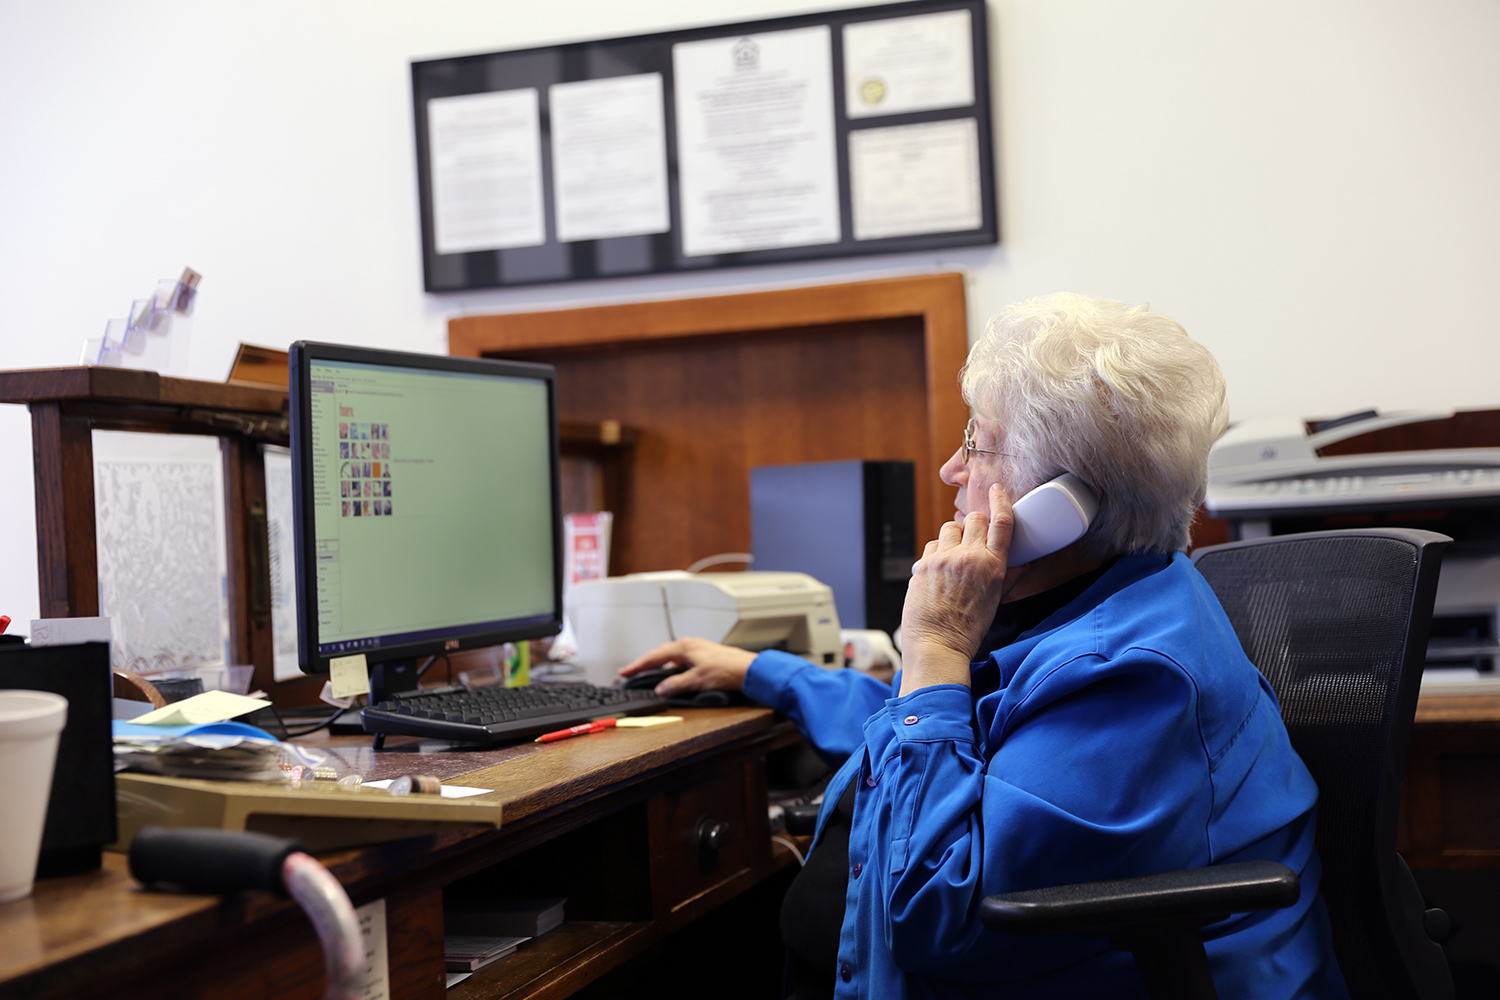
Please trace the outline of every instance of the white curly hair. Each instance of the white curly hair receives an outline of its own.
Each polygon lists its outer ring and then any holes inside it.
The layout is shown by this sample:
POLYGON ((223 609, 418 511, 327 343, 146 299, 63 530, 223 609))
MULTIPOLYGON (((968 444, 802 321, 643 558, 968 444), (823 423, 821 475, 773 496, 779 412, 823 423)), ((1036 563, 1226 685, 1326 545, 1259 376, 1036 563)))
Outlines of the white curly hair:
POLYGON ((1067 471, 1088 482, 1100 499, 1099 512, 1084 539, 1085 552, 1094 558, 1149 551, 1169 552, 1187 547, 1189 525, 1206 492, 1208 449, 1228 425, 1224 377, 1214 357, 1170 318, 1149 312, 1149 308, 1073 294, 1056 294, 1017 303, 993 318, 970 352, 960 378, 964 397, 977 414, 999 423, 1002 435, 997 462, 1015 497, 1067 471))

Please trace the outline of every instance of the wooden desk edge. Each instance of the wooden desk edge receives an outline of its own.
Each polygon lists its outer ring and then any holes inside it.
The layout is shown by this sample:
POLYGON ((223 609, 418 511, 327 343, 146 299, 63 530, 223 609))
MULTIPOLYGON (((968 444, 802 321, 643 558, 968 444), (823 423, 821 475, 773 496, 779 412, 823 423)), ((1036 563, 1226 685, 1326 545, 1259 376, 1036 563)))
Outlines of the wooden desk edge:
POLYGON ((1500 694, 1433 694, 1424 692, 1419 698, 1415 716, 1415 726, 1419 730, 1436 726, 1448 726, 1459 725, 1480 728, 1500 728, 1500 694))

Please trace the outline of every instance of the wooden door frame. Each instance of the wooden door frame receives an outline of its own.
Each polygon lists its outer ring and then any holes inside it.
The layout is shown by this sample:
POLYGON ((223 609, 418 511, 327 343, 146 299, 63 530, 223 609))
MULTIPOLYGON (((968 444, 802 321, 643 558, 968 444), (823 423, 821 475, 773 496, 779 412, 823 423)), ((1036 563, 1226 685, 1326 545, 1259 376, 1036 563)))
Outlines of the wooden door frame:
POLYGON ((901 318, 920 319, 925 363, 927 453, 918 461, 917 480, 928 516, 918 523, 918 548, 952 515, 953 489, 939 481, 938 470, 955 448, 969 414, 958 387, 958 373, 968 354, 968 329, 964 275, 958 271, 935 274, 721 295, 527 312, 463 316, 448 320, 449 354, 469 357, 502 356, 509 352, 545 350, 579 350, 666 341, 677 338, 776 335, 792 329, 901 318))

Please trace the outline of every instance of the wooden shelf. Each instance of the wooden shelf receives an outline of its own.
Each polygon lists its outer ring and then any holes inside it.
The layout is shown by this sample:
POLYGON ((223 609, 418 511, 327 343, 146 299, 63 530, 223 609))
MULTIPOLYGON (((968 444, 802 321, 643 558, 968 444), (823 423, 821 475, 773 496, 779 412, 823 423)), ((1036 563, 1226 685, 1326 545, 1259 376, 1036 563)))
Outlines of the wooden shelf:
POLYGON ((72 400, 109 403, 132 406, 146 405, 207 408, 250 413, 283 414, 287 411, 287 390, 162 376, 156 372, 114 368, 77 366, 73 367, 0 371, 0 402, 19 403, 72 400))
POLYGON ((568 921, 547 934, 521 945, 516 952, 476 971, 469 979, 453 987, 448 993, 450 1000, 545 1000, 568 995, 642 951, 647 939, 655 940, 651 922, 568 921))

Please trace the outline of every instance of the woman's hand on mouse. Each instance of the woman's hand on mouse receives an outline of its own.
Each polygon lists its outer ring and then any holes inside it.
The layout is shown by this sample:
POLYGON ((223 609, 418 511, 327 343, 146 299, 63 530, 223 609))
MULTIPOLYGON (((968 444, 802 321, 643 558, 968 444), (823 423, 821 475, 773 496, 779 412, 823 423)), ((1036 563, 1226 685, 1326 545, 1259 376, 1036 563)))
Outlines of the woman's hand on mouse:
POLYGON ((749 651, 696 638, 687 638, 660 645, 619 670, 621 677, 629 677, 645 670, 681 668, 681 672, 661 680, 654 692, 660 697, 680 697, 687 693, 710 690, 742 691, 746 674, 755 654, 749 651))

